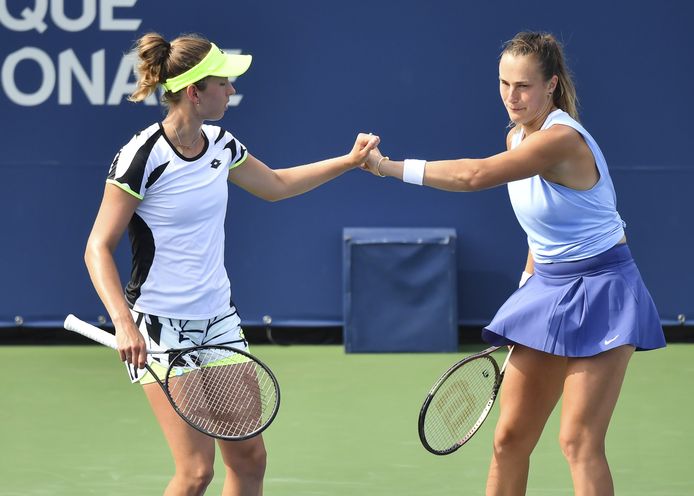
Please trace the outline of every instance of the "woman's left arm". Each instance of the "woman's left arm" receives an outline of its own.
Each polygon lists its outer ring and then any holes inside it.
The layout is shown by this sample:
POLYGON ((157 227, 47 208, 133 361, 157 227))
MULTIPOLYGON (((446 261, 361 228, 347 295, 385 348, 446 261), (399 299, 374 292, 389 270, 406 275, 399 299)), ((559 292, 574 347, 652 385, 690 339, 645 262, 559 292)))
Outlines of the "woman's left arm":
POLYGON ((359 134, 350 153, 342 156, 328 159, 313 163, 282 169, 272 169, 255 157, 249 154, 244 163, 229 172, 229 180, 235 184, 256 196, 269 201, 276 201, 299 195, 309 191, 364 163, 369 153, 379 143, 379 138, 373 135, 359 134))

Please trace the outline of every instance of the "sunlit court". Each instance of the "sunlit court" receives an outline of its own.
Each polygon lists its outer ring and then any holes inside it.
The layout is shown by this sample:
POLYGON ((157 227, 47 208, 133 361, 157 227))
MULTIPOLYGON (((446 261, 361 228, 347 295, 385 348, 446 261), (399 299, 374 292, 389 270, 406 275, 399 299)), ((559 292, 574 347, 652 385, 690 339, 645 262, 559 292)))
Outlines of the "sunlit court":
MULTIPOLYGON (((417 433, 417 415, 433 379, 460 356, 456 354, 345 354, 340 345, 302 345, 280 346, 254 345, 253 352, 272 365, 281 381, 283 399, 279 416, 264 434, 271 456, 266 477, 267 495, 422 495, 478 494, 486 479, 494 423, 498 410, 494 410, 478 434, 455 454, 435 457, 421 446, 417 433)), ((83 495, 158 494, 172 470, 161 431, 149 414, 144 396, 122 381, 123 367, 111 351, 98 346, 7 346, 0 348, 0 358, 5 367, 18 373, 0 386, 4 404, 1 422, 3 495, 83 495)), ((693 403, 690 395, 682 394, 690 388, 692 344, 676 343, 661 351, 638 355, 633 359, 607 440, 611 463, 619 495, 690 495, 694 491, 687 454, 692 437, 688 422, 693 403)), ((533 456, 528 495, 572 494, 570 474, 557 445, 557 412, 553 414, 533 456)), ((482 346, 464 345, 461 354, 479 350, 482 346)), ((220 487, 212 485, 209 494, 219 493, 220 487)))
POLYGON ((399 0, 202 2, 126 0, 0 0, 1 229, 0 354, 0 496, 174 495, 271 496, 522 496, 693 496, 691 461, 694 366, 694 244, 690 121, 694 108, 687 88, 694 75, 693 3, 681 0, 629 6, 589 0, 576 4, 399 0))

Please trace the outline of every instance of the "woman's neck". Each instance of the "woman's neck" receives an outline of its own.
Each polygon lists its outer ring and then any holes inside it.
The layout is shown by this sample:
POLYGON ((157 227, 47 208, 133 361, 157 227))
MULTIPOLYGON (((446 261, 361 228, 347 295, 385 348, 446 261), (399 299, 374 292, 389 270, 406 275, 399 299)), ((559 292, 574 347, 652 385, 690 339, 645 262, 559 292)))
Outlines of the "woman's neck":
POLYGON ((195 151, 199 151, 200 144, 203 142, 201 129, 202 123, 198 121, 194 121, 183 116, 169 114, 162 123, 165 132, 170 142, 174 144, 179 150, 185 153, 190 153, 195 151))
POLYGON ((525 137, 537 131, 539 131, 549 115, 557 109, 554 105, 550 105, 550 107, 544 111, 534 119, 527 123, 522 125, 522 129, 525 137))

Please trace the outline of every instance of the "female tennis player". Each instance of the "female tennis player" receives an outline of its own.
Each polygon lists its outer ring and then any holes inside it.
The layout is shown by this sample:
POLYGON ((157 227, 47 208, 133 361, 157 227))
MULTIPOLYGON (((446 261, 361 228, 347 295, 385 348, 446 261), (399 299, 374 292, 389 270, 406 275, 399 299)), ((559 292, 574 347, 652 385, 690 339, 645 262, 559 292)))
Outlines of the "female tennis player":
MULTIPOLYGON (((310 164, 274 170, 252 155, 228 130, 204 122, 223 118, 229 98, 235 91, 228 78, 244 74, 251 62, 251 56, 226 54, 201 36, 181 36, 169 43, 156 32, 141 36, 135 47, 139 59, 137 87, 129 99, 138 103, 163 86, 163 102, 169 109, 165 118, 140 131, 118 152, 110 168, 102 202, 86 247, 85 260, 94 285, 113 322, 120 356, 128 365, 133 380, 141 382, 173 454, 176 470, 166 489, 165 495, 201 495, 213 477, 214 440, 190 427, 174 412, 161 389, 141 370, 147 357, 146 349, 178 348, 203 344, 231 345, 245 349, 246 345, 236 308, 231 301, 230 284, 224 265, 224 222, 227 206, 227 180, 262 199, 274 201, 302 194, 364 163, 370 150, 378 144, 378 136, 359 134, 349 154, 310 164), (127 226, 132 246, 133 262, 130 281, 123 291, 113 256, 113 251, 127 226)), ((261 435, 244 441, 219 441, 226 469, 223 495, 260 496, 267 455, 261 435)))
POLYGON ((626 244, 625 225, 616 208, 616 196, 604 156, 594 139, 578 122, 576 95, 560 44, 551 34, 522 32, 504 45, 499 64, 500 95, 513 125, 507 136, 507 151, 484 159, 465 159, 428 162, 420 160, 392 161, 375 148, 365 166, 375 175, 396 177, 410 183, 451 191, 476 191, 507 184, 513 209, 528 238, 529 253, 519 289, 506 302, 483 332, 483 338, 493 345, 515 345, 506 372, 487 488, 487 495, 525 495, 530 457, 549 415, 562 395, 560 443, 571 470, 576 495, 613 495, 613 483, 605 453, 605 436, 633 350, 647 350, 666 346, 657 311, 626 244))

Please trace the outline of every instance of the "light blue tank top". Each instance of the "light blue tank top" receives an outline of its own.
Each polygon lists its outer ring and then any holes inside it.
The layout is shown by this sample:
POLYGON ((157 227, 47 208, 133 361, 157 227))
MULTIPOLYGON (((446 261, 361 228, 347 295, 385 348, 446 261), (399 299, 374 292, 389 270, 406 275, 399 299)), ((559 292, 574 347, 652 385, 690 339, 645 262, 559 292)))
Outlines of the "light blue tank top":
MULTIPOLYGON (((596 142, 582 126, 562 110, 556 110, 549 114, 540 130, 544 130, 554 125, 563 125, 571 127, 581 134, 593 154, 600 178, 590 190, 576 190, 545 180, 539 175, 508 183, 508 189, 513 209, 521 226, 527 234, 529 247, 535 262, 544 263, 573 261, 588 258, 604 252, 619 242, 624 235, 625 224, 616 209, 616 196, 605 158, 596 142)), ((523 131, 513 134, 511 148, 519 146, 523 138, 523 131)))

